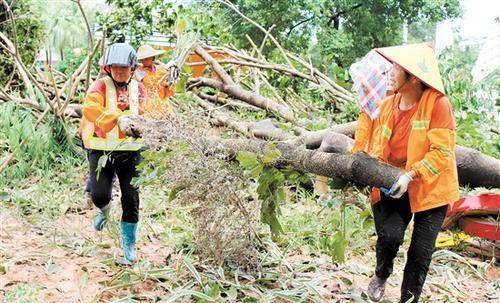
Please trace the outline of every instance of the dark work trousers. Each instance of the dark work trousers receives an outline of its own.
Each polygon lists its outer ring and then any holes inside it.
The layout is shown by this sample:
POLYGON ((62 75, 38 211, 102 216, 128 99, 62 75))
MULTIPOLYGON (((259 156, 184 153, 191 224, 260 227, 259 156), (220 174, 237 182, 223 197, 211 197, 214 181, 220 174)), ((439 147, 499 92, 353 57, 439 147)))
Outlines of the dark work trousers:
MULTIPOLYGON (((91 176, 90 165, 89 168, 89 173, 87 177, 86 184, 84 192, 90 194, 91 192, 91 176)), ((84 149, 87 155, 87 159, 90 164, 90 156, 91 150, 84 147, 84 149)), ((116 175, 113 175, 112 180, 112 181, 110 184, 110 188, 111 192, 110 194, 111 196, 112 192, 113 185, 116 175)))
POLYGON ((115 151, 108 154, 108 159, 104 167, 100 168, 100 172, 98 174, 98 164, 99 158, 105 153, 97 150, 90 150, 89 155, 91 186, 91 194, 92 200, 95 206, 102 208, 109 204, 111 197, 114 174, 118 177, 121 191, 122 219, 123 222, 138 223, 139 201, 139 195, 138 188, 131 184, 132 178, 137 177, 138 173, 136 167, 141 160, 140 151, 115 151))
POLYGON ((380 201, 372 206, 376 230, 378 237, 376 247, 376 253, 377 263, 375 273, 380 279, 387 279, 393 271, 393 261, 397 254, 399 247, 403 243, 405 231, 413 216, 414 222, 414 226, 410 246, 407 255, 407 261, 404 270, 404 274, 401 289, 401 302, 406 302, 413 297, 413 302, 418 302, 424 284, 435 247, 435 242, 445 217, 447 209, 447 205, 412 214, 409 199, 408 193, 405 193, 400 199, 394 199, 382 194, 380 201))

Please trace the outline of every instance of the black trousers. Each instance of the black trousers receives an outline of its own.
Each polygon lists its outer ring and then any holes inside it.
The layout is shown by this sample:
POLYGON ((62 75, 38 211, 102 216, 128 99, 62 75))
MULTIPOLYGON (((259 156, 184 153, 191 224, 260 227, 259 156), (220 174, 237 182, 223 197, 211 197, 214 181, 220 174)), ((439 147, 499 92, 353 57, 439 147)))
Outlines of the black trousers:
POLYGON ((406 192, 400 199, 393 199, 382 194, 382 200, 372 206, 377 236, 376 253, 377 263, 375 274, 382 279, 387 279, 393 271, 393 264, 399 248, 403 241, 405 231, 413 216, 414 220, 414 227, 410 245, 407 255, 407 261, 404 270, 403 280, 401 288, 401 302, 406 302, 413 297, 413 302, 418 302, 424 284, 435 247, 435 242, 445 217, 447 209, 447 205, 412 214, 408 195, 406 192))
POLYGON ((121 191, 122 217, 122 221, 132 223, 137 223, 139 218, 139 189, 131 184, 132 178, 137 177, 138 173, 136 167, 141 160, 140 152, 136 151, 115 151, 108 154, 108 159, 104 167, 98 168, 98 163, 101 156, 105 153, 97 150, 89 150, 89 156, 91 195, 94 205, 99 208, 103 208, 111 202, 112 186, 115 173, 118 178, 121 191))

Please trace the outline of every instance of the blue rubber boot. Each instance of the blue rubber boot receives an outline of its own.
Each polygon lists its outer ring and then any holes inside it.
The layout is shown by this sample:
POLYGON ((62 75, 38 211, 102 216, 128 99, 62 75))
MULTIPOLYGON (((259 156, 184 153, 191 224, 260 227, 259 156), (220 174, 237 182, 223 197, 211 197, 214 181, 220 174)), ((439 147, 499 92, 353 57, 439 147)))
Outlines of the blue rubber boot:
POLYGON ((122 221, 121 226, 122 244, 124 252, 124 258, 127 263, 131 264, 135 261, 136 257, 135 249, 136 237, 137 223, 131 223, 122 221))
POLYGON ((109 204, 102 208, 101 208, 95 216, 93 222, 93 226, 95 230, 100 231, 103 229, 106 224, 108 220, 109 212, 109 204))

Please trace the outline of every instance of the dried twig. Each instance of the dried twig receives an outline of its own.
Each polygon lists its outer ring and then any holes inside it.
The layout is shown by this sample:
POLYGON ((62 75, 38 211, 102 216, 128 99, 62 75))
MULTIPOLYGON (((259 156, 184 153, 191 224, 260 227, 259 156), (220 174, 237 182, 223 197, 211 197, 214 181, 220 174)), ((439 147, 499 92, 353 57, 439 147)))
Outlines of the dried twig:
POLYGON ((292 69, 294 67, 293 66, 285 51, 279 43, 270 32, 254 21, 245 15, 240 11, 238 9, 234 4, 227 0, 219 0, 217 1, 227 6, 234 11, 244 19, 249 22, 260 30, 266 35, 267 35, 280 51, 281 52, 283 57, 287 63, 292 69))
MULTIPOLYGON (((93 55, 96 52, 92 51, 92 46, 94 45, 93 40, 92 33, 91 31, 89 22, 86 15, 80 2, 80 0, 73 0, 78 6, 86 25, 89 41, 89 63, 87 66, 86 78, 85 85, 85 91, 87 91, 90 83, 89 84, 90 79, 91 63, 93 55)), ((105 35, 103 35, 104 39, 105 35)))

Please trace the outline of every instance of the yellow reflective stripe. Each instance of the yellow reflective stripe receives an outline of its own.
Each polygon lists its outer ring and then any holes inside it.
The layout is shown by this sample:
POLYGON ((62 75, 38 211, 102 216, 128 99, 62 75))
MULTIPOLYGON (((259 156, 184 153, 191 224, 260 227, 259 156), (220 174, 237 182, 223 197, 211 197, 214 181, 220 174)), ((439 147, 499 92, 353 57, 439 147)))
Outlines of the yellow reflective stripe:
POLYGON ((383 137, 390 138, 392 134, 392 130, 385 125, 382 125, 382 133, 383 137))
POLYGON ((427 161, 426 160, 422 160, 421 162, 424 167, 432 173, 432 174, 437 175, 439 174, 438 170, 434 167, 427 161))
POLYGON ((95 124, 99 124, 101 121, 105 116, 106 115, 108 114, 108 111, 103 111, 100 115, 95 121, 95 124))
POLYGON ((127 150, 132 151, 139 150, 142 146, 142 139, 133 139, 129 138, 120 140, 113 140, 102 138, 94 137, 89 138, 89 148, 99 150, 113 151, 114 150, 127 150))
POLYGON ((104 79, 106 87, 106 106, 111 113, 116 113, 117 107, 117 92, 115 88, 114 84, 111 78, 109 77, 105 77, 104 79))
POLYGON ((412 129, 415 130, 424 130, 429 128, 430 122, 429 120, 414 120, 412 124, 412 129))
POLYGON ((452 151, 448 148, 444 147, 437 147, 438 150, 444 153, 449 156, 452 155, 452 151))

